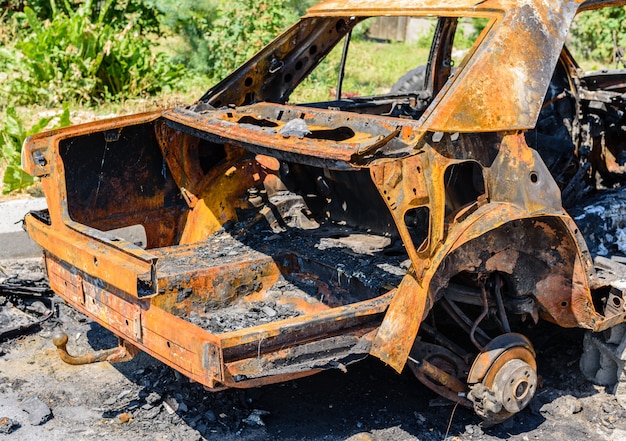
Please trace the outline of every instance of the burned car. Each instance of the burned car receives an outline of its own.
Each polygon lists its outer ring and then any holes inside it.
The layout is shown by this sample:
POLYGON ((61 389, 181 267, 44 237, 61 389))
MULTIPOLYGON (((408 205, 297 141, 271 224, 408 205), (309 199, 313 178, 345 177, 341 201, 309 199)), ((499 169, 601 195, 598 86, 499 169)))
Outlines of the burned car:
POLYGON ((70 363, 127 359, 141 349, 211 390, 255 387, 345 366, 372 355, 399 372, 408 366, 426 386, 447 398, 473 409, 490 424, 500 422, 527 406, 537 388, 535 350, 526 332, 541 320, 600 333, 626 322, 620 264, 605 256, 602 268, 596 265, 576 221, 565 211, 593 193, 618 184, 624 173, 626 70, 584 74, 563 44, 577 12, 626 3, 622 1, 524 0, 403 0, 393 1, 331 0, 322 3, 192 105, 85 124, 34 135, 24 143, 23 169, 41 179, 49 209, 26 215, 24 228, 43 249, 50 285, 68 303, 119 336, 120 347, 75 358, 66 352, 67 336, 54 336, 62 358, 70 363), (422 88, 391 92, 392 88, 366 96, 343 92, 349 74, 351 34, 360 24, 381 17, 432 17, 435 22, 422 88), (342 53, 333 99, 300 103, 293 97, 336 46, 342 53), (486 18, 486 25, 465 53, 455 52, 455 37, 466 18, 486 18), (145 236, 141 244, 122 237, 124 228, 139 228, 145 236))

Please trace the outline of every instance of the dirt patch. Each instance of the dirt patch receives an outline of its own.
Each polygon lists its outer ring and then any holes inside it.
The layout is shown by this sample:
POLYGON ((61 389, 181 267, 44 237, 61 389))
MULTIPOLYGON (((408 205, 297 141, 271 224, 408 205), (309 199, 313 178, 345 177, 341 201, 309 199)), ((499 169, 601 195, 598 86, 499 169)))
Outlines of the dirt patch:
MULTIPOLYGON (((479 419, 471 411, 452 405, 433 394, 407 372, 400 376, 373 358, 350 366, 347 373, 331 371, 295 381, 253 389, 208 392, 147 355, 141 354, 130 362, 115 364, 103 363, 81 366, 66 365, 59 358, 49 338, 56 329, 63 329, 70 337, 69 352, 79 353, 112 347, 117 341, 111 333, 72 310, 55 297, 51 297, 55 304, 55 316, 47 320, 31 333, 0 342, 0 440, 140 440, 304 440, 351 441, 400 439, 405 440, 576 440, 580 439, 613 440, 626 439, 626 412, 612 395, 586 381, 578 369, 583 332, 544 325, 532 338, 537 351, 541 387, 529 407, 501 425, 489 429, 481 428, 479 419)), ((44 275, 40 260, 0 262, 6 274, 28 284, 44 275)))

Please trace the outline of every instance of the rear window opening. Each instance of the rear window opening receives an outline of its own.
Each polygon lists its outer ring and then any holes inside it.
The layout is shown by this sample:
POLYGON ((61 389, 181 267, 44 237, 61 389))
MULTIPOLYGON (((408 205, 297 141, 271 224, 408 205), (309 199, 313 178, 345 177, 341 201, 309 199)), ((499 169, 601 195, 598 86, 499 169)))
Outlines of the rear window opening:
MULTIPOLYGON (((289 103, 308 103, 302 105, 353 112, 416 119, 420 117, 440 88, 454 70, 460 66, 486 23, 487 19, 451 18, 396 16, 360 19, 350 32, 296 88, 289 97, 289 103), (455 27, 456 31, 448 46, 431 47, 439 26, 455 27), (429 69, 428 62, 431 51, 436 54, 436 61, 444 68, 429 69), (441 78, 434 78, 435 73, 441 78)), ((294 72, 283 77, 286 83, 291 82, 304 63, 301 59, 294 66, 294 72)))

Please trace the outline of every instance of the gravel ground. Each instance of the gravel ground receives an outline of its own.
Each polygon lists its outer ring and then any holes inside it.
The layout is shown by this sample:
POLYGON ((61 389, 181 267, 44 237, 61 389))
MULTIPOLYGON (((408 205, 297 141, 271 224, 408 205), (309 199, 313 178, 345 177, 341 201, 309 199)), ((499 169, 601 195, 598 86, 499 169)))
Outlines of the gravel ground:
MULTIPOLYGON (((612 395, 586 381, 578 369, 583 332, 576 330, 564 330, 549 326, 541 328, 533 340, 537 350, 541 387, 529 407, 509 420, 493 428, 481 428, 479 419, 469 410, 452 406, 424 387, 408 373, 399 375, 373 358, 350 366, 347 373, 331 371, 295 381, 253 389, 210 393, 143 353, 131 361, 117 364, 101 363, 83 366, 67 366, 58 357, 50 339, 54 329, 63 329, 70 337, 69 352, 81 353, 114 346, 117 340, 111 333, 77 313, 55 298, 57 314, 30 332, 0 341, 0 440, 170 440, 378 440, 626 440, 626 412, 612 395)), ((0 261, 0 283, 21 281, 26 286, 45 286, 40 260, 0 261)), ((0 312, 12 303, 6 298, 0 312)))

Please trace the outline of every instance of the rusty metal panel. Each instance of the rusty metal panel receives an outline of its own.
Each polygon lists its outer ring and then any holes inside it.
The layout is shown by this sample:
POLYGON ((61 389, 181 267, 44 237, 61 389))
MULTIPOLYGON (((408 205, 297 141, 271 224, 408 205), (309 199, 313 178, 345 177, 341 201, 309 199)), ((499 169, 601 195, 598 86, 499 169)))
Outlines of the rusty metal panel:
POLYGON ((514 7, 517 2, 492 0, 477 2, 473 0, 463 0, 459 1, 451 0, 410 0, 388 1, 383 2, 374 0, 328 0, 320 3, 314 6, 307 11, 307 16, 347 16, 354 14, 370 16, 389 15, 410 15, 415 12, 423 11, 433 14, 440 11, 464 11, 477 9, 490 11, 491 10, 506 10, 514 7))
POLYGON ((99 321, 113 327, 125 336, 141 343, 141 306, 122 299, 115 295, 96 287, 93 281, 86 281, 82 275, 77 273, 75 269, 70 270, 53 256, 47 256, 46 263, 50 273, 50 286, 65 287, 56 292, 62 292, 69 302, 80 307, 93 317, 97 317, 99 321), (67 286, 75 286, 71 283, 80 281, 80 287, 76 287, 75 290, 67 290, 67 286), (75 295, 76 292, 80 292, 82 296, 75 295))
MULTIPOLYGON (((64 227, 53 228, 34 219, 30 215, 26 217, 26 228, 33 239, 52 254, 82 271, 102 279, 124 291, 135 296, 142 296, 140 276, 147 275, 147 280, 151 281, 152 263, 138 259, 134 259, 129 255, 115 248, 108 248, 94 240, 68 229, 64 227)), ((148 291, 154 293, 154 288, 149 286, 148 291)))
POLYGON ((349 114, 342 114, 331 110, 294 107, 269 103, 259 103, 254 105, 233 109, 198 113, 181 108, 168 111, 163 115, 179 130, 194 132, 213 140, 227 139, 231 142, 236 142, 247 149, 256 153, 274 155, 283 152, 284 158, 307 157, 313 163, 331 168, 348 169, 352 168, 349 162, 357 162, 365 156, 385 146, 394 137, 407 146, 416 141, 419 136, 418 125, 415 121, 391 119, 378 116, 365 115, 353 120, 349 114), (280 133, 287 123, 296 119, 306 120, 312 135, 320 134, 312 139, 295 136, 286 136, 280 133), (346 132, 345 139, 334 140, 332 131, 338 131, 340 127, 346 132))
POLYGON ((204 367, 208 372, 210 377, 215 379, 220 382, 224 382, 224 378, 223 367, 224 363, 222 355, 222 350, 218 345, 211 343, 205 343, 205 352, 204 367))
MULTIPOLYGON (((573 0, 400 1, 332 0, 310 9, 309 14, 192 106, 84 125, 28 138, 23 153, 24 168, 41 179, 50 210, 26 215, 25 224, 32 238, 44 247, 52 288, 76 308, 118 334, 129 348, 138 347, 209 388, 250 387, 301 377, 325 369, 341 369, 371 353, 400 372, 408 360, 417 377, 437 393, 474 409, 489 422, 498 422, 527 405, 537 383, 533 346, 517 332, 542 319, 566 327, 602 330, 626 320, 624 308, 602 308, 604 283, 596 275, 584 238, 563 207, 561 192, 570 178, 578 188, 596 175, 617 180, 625 171, 618 161, 623 130, 605 127, 599 115, 605 104, 623 103, 623 91, 589 90, 567 50, 560 52, 570 23, 581 2, 573 0), (287 104, 291 91, 362 18, 377 14, 395 18, 410 15, 439 17, 424 90, 299 105, 287 104), (538 143, 539 131, 521 131, 536 126, 539 111, 561 101, 572 108, 561 119, 568 157, 560 164, 538 143), (491 20, 463 62, 453 70, 450 62, 457 17, 485 17, 491 20), (139 224, 146 230, 146 249, 112 236, 107 230, 139 224), (484 402, 502 387, 513 401, 505 411, 485 408, 484 402), (550 81, 556 66, 564 86, 550 81), (115 150, 111 162, 104 167, 105 153, 115 150), (508 385, 518 384, 520 397, 508 385)), ((84 359, 133 355, 124 348, 84 359)), ((623 292, 617 290, 607 298, 623 306, 623 292)), ((622 122, 623 111, 616 105, 610 108, 622 122)), ((587 1, 582 8, 595 8, 601 2, 587 1)))
POLYGON ((63 139, 101 131, 104 129, 115 129, 123 127, 127 125, 138 124, 155 120, 161 115, 161 111, 143 113, 119 117, 108 120, 101 120, 43 132, 26 137, 22 151, 21 165, 24 170, 34 176, 41 176, 50 172, 54 161, 53 154, 57 152, 51 150, 58 141, 63 139), (35 152, 42 152, 45 162, 37 161, 34 156, 35 152))
POLYGON ((49 282, 51 289, 58 293, 62 291, 72 304, 85 305, 85 296, 83 286, 83 278, 76 270, 69 269, 58 263, 47 258, 46 260, 46 264, 49 282))
MULTIPOLYGON (((104 326, 112 330, 141 349, 184 372, 188 376, 211 387, 222 378, 213 378, 212 375, 218 374, 219 370, 206 370, 203 361, 203 347, 205 343, 217 343, 215 337, 191 324, 170 314, 165 313, 159 308, 139 303, 131 297, 124 298, 123 293, 113 291, 104 288, 101 281, 86 279, 82 277, 85 294, 85 304, 80 303, 72 293, 65 288, 60 288, 57 292, 76 308, 104 326)), ((47 257, 47 265, 50 270, 51 286, 66 287, 65 282, 76 281, 76 276, 67 271, 56 258, 47 257)))
POLYGON ((85 310, 89 312, 91 316, 97 317, 101 322, 105 322, 109 327, 113 327, 121 333, 137 342, 141 342, 143 338, 142 325, 142 306, 123 300, 115 295, 105 294, 92 283, 85 283, 85 302, 84 306, 85 310))
POLYGON ((542 2, 534 4, 517 3, 498 20, 483 38, 465 66, 460 66, 460 73, 447 85, 439 96, 441 101, 426 118, 425 124, 433 130, 440 131, 482 132, 529 128, 534 127, 553 71, 579 3, 566 1, 553 6, 542 2), (527 42, 534 42, 530 47, 527 42))
POLYGON ((583 11, 607 7, 621 6, 626 4, 626 1, 622 0, 585 0, 579 9, 579 11, 583 11))

